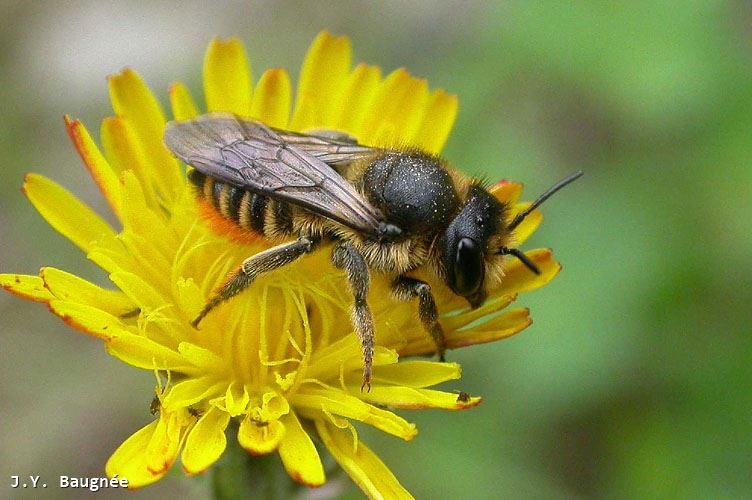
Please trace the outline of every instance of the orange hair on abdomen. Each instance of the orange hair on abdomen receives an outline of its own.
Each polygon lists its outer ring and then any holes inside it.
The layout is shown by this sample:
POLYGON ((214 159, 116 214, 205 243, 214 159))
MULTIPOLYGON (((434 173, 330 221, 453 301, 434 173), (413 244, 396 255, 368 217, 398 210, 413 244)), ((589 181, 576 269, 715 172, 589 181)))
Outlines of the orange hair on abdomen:
POLYGON ((263 237, 263 236, 254 231, 240 227, 237 222, 223 216, 219 210, 199 192, 197 198, 197 202, 200 216, 215 233, 219 235, 224 236, 235 242, 243 244, 250 244, 256 242, 263 237))

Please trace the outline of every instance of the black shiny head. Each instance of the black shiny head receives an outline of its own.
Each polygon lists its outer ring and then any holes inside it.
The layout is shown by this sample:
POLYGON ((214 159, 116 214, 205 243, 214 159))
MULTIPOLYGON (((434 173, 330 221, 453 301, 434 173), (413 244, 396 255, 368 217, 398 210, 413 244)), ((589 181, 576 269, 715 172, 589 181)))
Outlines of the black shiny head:
MULTIPOLYGON (((513 231, 530 213, 556 192, 581 176, 583 172, 579 171, 555 184, 539 197, 526 209, 520 212, 506 227, 502 227, 504 223, 507 207, 478 185, 472 187, 467 203, 460 212, 449 225, 441 241, 442 257, 447 283, 454 293, 466 298, 473 308, 482 304, 486 297, 486 292, 484 287, 486 251, 489 239, 494 235, 513 231)), ((539 268, 520 250, 503 246, 494 253, 498 255, 513 255, 534 273, 541 274, 539 268)))
POLYGON ((480 186, 471 187, 470 195, 465 206, 449 225, 441 241, 443 263, 446 274, 446 282, 455 294, 465 297, 473 308, 483 303, 487 295, 483 286, 485 278, 485 251, 489 238, 499 230, 503 219, 504 205, 480 186))

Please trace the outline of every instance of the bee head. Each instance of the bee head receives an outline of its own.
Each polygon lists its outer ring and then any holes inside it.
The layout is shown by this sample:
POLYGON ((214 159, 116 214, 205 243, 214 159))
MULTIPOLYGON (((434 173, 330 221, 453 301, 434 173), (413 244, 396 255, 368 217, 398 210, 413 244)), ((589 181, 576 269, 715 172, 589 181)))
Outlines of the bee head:
POLYGON ((506 207, 479 185, 475 185, 470 188, 469 196, 466 204, 449 225, 441 240, 442 259, 447 284, 455 294, 465 297, 473 308, 483 303, 486 297, 484 285, 486 269, 486 251, 489 239, 503 230, 503 217, 506 207))
POLYGON ((517 214, 510 223, 506 223, 507 206, 499 201, 479 185, 471 186, 467 203, 449 225, 441 241, 442 258, 446 282, 455 294, 465 297, 474 309, 483 303, 487 294, 484 285, 486 274, 487 260, 491 260, 497 255, 511 255, 517 258, 534 273, 540 274, 538 267, 517 248, 508 248, 504 243, 510 233, 534 210, 558 190, 580 177, 583 173, 579 171, 555 184, 533 202, 529 207, 517 214), (492 240, 495 243, 493 252, 489 253, 489 244, 492 240))

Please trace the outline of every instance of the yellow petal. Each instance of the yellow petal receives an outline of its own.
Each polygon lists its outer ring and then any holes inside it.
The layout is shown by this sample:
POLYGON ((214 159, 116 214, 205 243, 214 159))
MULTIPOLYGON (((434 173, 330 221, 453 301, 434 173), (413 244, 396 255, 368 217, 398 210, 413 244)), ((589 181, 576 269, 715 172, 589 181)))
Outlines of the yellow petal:
POLYGON ((199 372, 194 366, 173 350, 148 338, 128 333, 110 339, 105 345, 108 353, 126 363, 136 367, 151 370, 168 370, 179 373, 188 374, 199 372))
POLYGON ((537 275, 528 269, 522 262, 517 259, 509 260, 505 266, 505 276, 499 288, 496 293, 507 294, 512 294, 536 289, 550 282, 558 273, 561 269, 561 265, 553 259, 553 252, 549 249, 537 249, 524 252, 526 257, 534 263, 542 273, 537 275))
POLYGON ((213 407, 204 413, 189 433, 186 439, 185 446, 181 456, 181 460, 185 471, 190 474, 196 474, 204 472, 219 459, 226 447, 227 441, 225 433, 230 417, 227 413, 213 407))
POLYGON ((107 476, 111 478, 116 475, 120 478, 128 478, 128 489, 139 488, 151 484, 159 480, 166 474, 167 470, 156 473, 151 472, 147 467, 147 461, 145 453, 159 421, 153 421, 135 433, 119 446, 107 462, 105 468, 107 476))
POLYGON ((244 47, 238 38, 231 38, 224 40, 213 38, 205 54, 203 70, 204 90, 208 112, 219 111, 235 113, 242 116, 249 116, 251 108, 252 86, 251 68, 244 47))
POLYGON ((178 302, 181 312, 183 312, 186 323, 194 319, 205 305, 205 299, 198 286, 192 278, 186 279, 178 278, 177 283, 177 296, 178 302))
POLYGON ((374 98, 371 109, 379 111, 370 113, 363 123, 357 136, 369 145, 385 147, 415 147, 416 143, 413 139, 420 129, 426 111, 429 98, 427 82, 423 79, 413 78, 403 67, 389 74, 380 86, 374 98))
POLYGON ((467 308, 467 304, 463 304, 464 308, 458 313, 448 317, 441 318, 441 323, 445 331, 452 331, 464 327, 477 320, 488 316, 497 312, 511 304, 517 298, 516 294, 499 296, 495 295, 489 298, 484 304, 477 308, 473 309, 467 308))
MULTIPOLYGON (((156 242, 133 232, 126 228, 118 237, 115 243, 119 248, 114 245, 106 247, 98 243, 87 257, 114 275, 116 273, 128 273, 151 277, 149 285, 165 296, 170 296, 170 286, 169 277, 164 270, 169 262, 159 249, 168 238, 166 232, 161 242, 156 242)), ((124 210, 124 213, 128 213, 132 207, 124 210)), ((122 291, 127 291, 125 283, 122 291)))
POLYGON ((172 307, 169 301, 148 283, 138 275, 132 273, 121 271, 110 274, 111 280, 141 311, 148 313, 167 304, 172 307))
POLYGON ((201 368, 206 372, 219 371, 223 370, 226 366, 226 362, 218 355, 208 349, 186 341, 179 343, 178 350, 183 357, 194 365, 201 368))
POLYGON ((231 417, 235 417, 245 411, 250 400, 250 396, 244 385, 234 382, 227 387, 225 398, 225 407, 226 411, 231 417))
POLYGON ((349 39, 345 37, 335 37, 325 31, 320 33, 310 46, 302 67, 296 97, 296 106, 291 123, 291 130, 303 130, 311 128, 323 128, 332 127, 337 110, 333 104, 338 103, 351 66, 351 47, 349 39))
MULTIPOLYGON (((325 380, 339 376, 340 371, 347 372, 362 371, 363 363, 360 344, 355 334, 351 334, 336 341, 316 351, 313 355, 310 364, 306 370, 306 378, 317 378, 325 380)), ((373 359, 373 366, 388 365, 397 362, 398 356, 395 351, 382 346, 376 346, 373 359)))
POLYGON ((407 440, 413 439, 417 433, 415 425, 410 423, 393 413, 368 404, 340 390, 336 390, 307 387, 302 387, 299 393, 293 396, 292 404, 301 414, 311 418, 320 418, 322 409, 336 415, 361 421, 385 432, 407 440))
POLYGON ((243 448, 253 455, 264 455, 272 452, 276 450, 286 433, 286 427, 279 420, 275 420, 268 422, 256 422, 246 417, 241 423, 238 432, 238 442, 243 448))
MULTIPOLYGON (((131 124, 125 117, 107 117, 102 121, 101 130, 101 139, 105 153, 110 162, 117 171, 130 170, 134 172, 147 196, 150 207, 159 207, 159 202, 156 195, 157 187, 149 169, 145 150, 139 140, 131 124)), ((128 207, 127 200, 124 207, 128 207)))
POLYGON ((198 115, 197 109, 195 102, 186 86, 180 82, 175 82, 168 87, 168 92, 174 120, 187 120, 193 118, 198 115))
POLYGON ((50 310, 73 328, 88 334, 105 340, 109 340, 124 330, 124 325, 118 318, 106 312, 94 307, 82 304, 62 300, 54 299, 49 302, 50 310))
MULTIPOLYGON (((371 106, 371 112, 367 114, 357 134, 358 138, 370 146, 381 146, 376 143, 378 131, 384 128, 384 121, 383 117, 393 114, 396 107, 393 103, 399 100, 403 94, 402 90, 407 86, 410 79, 410 75, 404 67, 391 72, 379 86, 374 97, 371 106), (373 112, 373 110, 378 110, 378 112, 373 112)), ((396 144, 389 144, 386 146, 393 146, 396 144)))
POLYGON ((290 405, 285 398, 281 396, 275 391, 266 391, 261 397, 261 406, 255 406, 249 416, 256 422, 269 422, 273 420, 277 420, 283 415, 290 413, 290 405))
POLYGON ((126 69, 121 72, 108 78, 111 99, 115 113, 119 116, 126 119, 132 126, 140 146, 143 150, 145 164, 149 170, 149 175, 160 189, 162 195, 168 200, 173 201, 177 195, 178 189, 182 184, 182 175, 179 170, 177 162, 163 145, 162 138, 166 121, 165 116, 158 102, 149 89, 138 74, 132 70, 126 69))
MULTIPOLYGON (((388 99, 377 104, 379 123, 375 135, 374 144, 386 146, 393 145, 414 146, 412 139, 419 127, 425 111, 428 98, 428 85, 426 79, 418 79, 411 76, 403 69, 395 71, 396 77, 393 89, 387 94, 382 94, 388 99)), ((385 80, 385 87, 389 85, 392 75, 385 80)))
POLYGON ((311 361, 305 376, 312 378, 317 378, 333 371, 339 374, 339 367, 347 361, 352 358, 361 356, 360 351, 360 344, 356 336, 352 335, 348 335, 313 352, 311 361), (334 371, 331 367, 335 367, 334 371))
POLYGON ((431 386, 450 380, 459 379, 461 375, 460 365, 456 363, 425 361, 420 360, 410 360, 383 366, 375 367, 373 371, 373 380, 376 385, 390 384, 400 386, 419 388, 431 386))
POLYGON ((226 386, 227 383, 215 382, 215 376, 204 376, 200 377, 189 378, 175 384, 167 395, 163 398, 163 406, 174 408, 185 408, 202 400, 219 395, 226 386))
POLYGON ((113 237, 107 243, 98 242, 87 255, 87 258, 104 270, 110 273, 126 267, 132 266, 132 257, 128 255, 124 255, 120 252, 112 248, 113 240, 116 245, 123 247, 122 241, 113 237))
POLYGON ((501 180, 492 185, 487 191, 500 201, 510 206, 512 206, 517 203, 521 195, 523 187, 522 184, 516 182, 505 180, 501 180))
POLYGON ((374 404, 385 405, 391 408, 410 409, 418 409, 435 408, 449 410, 459 410, 477 406, 481 401, 481 397, 470 397, 464 398, 457 394, 434 390, 394 386, 396 387, 373 386, 371 391, 364 395, 364 399, 374 404))
POLYGON ((458 100, 457 96, 448 94, 444 91, 439 89, 435 91, 430 95, 425 112, 412 140, 411 143, 417 147, 430 153, 439 154, 441 151, 451 131, 458 112, 458 100))
POLYGON ((45 267, 40 272, 40 276, 48 290, 58 299, 75 302, 91 306, 109 313, 115 316, 121 316, 133 312, 136 307, 134 303, 125 296, 121 291, 107 290, 70 273, 51 267, 45 267))
POLYGON ((279 446, 279 453, 285 468, 292 479, 301 484, 312 487, 320 486, 326 481, 325 474, 321 460, 314 444, 310 437, 305 431, 294 411, 280 418, 286 430, 285 435, 279 446))
POLYGON ((467 344, 463 344, 463 333, 470 333, 477 339, 482 333, 487 332, 495 340, 509 336, 520 331, 528 326, 531 322, 529 318, 529 310, 526 308, 516 308, 497 316, 490 316, 486 318, 467 330, 454 332, 450 337, 450 344, 454 346, 461 346, 467 344))
POLYGON ((303 131, 313 129, 322 129, 326 127, 320 124, 320 115, 318 115, 315 101, 307 96, 300 96, 296 98, 295 103, 294 115, 290 122, 289 128, 292 130, 303 131), (297 124, 301 124, 301 126, 297 126, 297 124))
POLYGON ((334 127, 339 130, 343 130, 355 134, 359 130, 364 119, 376 94, 381 78, 381 68, 360 63, 349 76, 335 113, 334 127))
POLYGON ((80 248, 86 251, 91 247, 92 243, 104 237, 114 236, 114 232, 110 226, 87 206, 77 199, 73 195, 50 179, 37 174, 27 174, 22 190, 32 204, 52 227, 70 240, 80 248))
MULTIPOLYGON (((178 242, 173 232, 166 228, 161 213, 151 209, 146 200, 146 196, 149 191, 144 189, 132 172, 126 171, 122 175, 123 208, 122 213, 125 229, 124 234, 129 237, 146 240, 146 246, 139 250, 147 251, 152 250, 151 260, 159 255, 164 256, 169 256, 173 255, 178 242)), ((151 262, 154 270, 169 269, 171 263, 163 258, 159 261, 151 262)), ((160 274, 149 273, 154 278, 160 274)), ((130 252, 138 255, 142 252, 130 252)))
POLYGON ((469 329, 456 331, 448 335, 446 341, 447 348, 451 349, 495 341, 511 336, 527 328, 533 322, 529 317, 529 310, 526 308, 518 308, 510 311, 502 315, 490 318, 488 321, 469 329))
MULTIPOLYGON (((499 340, 515 334, 523 330, 533 322, 529 317, 529 310, 525 308, 518 308, 498 316, 486 318, 481 324, 466 329, 450 331, 445 331, 445 341, 447 349, 452 349, 499 340)), ((435 353, 436 347, 431 339, 425 335, 413 337, 400 351, 400 356, 427 355, 435 353)))
POLYGON ((160 474, 167 471, 175 461, 180 448, 184 429, 182 419, 180 419, 177 412, 166 411, 164 403, 161 408, 159 420, 152 436, 144 452, 147 469, 155 474, 160 474))
POLYGON ((325 421, 318 418, 315 422, 319 436, 335 459, 367 496, 374 499, 409 499, 413 498, 381 460, 369 449, 362 443, 358 444, 357 449, 353 450, 353 443, 349 433, 343 431, 325 421))
POLYGON ((87 130, 79 120, 72 120, 67 114, 64 118, 67 131, 76 149, 92 177, 115 213, 119 215, 120 205, 120 186, 117 174, 104 157, 87 130))
POLYGON ((291 84, 286 71, 282 69, 268 69, 261 77, 256 87, 251 106, 250 116, 270 126, 283 129, 287 128, 288 124, 291 102, 291 84))
POLYGON ((36 276, 13 274, 0 274, 0 285, 9 292, 25 299, 37 302, 48 302, 55 298, 47 288, 45 288, 44 283, 40 277, 36 276))

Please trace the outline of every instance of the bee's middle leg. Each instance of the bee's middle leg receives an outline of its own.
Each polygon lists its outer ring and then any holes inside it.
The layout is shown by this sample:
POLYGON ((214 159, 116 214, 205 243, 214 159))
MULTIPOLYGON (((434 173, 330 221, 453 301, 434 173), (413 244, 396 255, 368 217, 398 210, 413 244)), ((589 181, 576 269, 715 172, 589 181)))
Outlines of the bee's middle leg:
POLYGON ((426 282, 413 278, 405 276, 398 276, 393 283, 393 292, 398 300, 406 301, 415 298, 419 298, 419 305, 418 307, 419 317, 424 328, 430 335, 435 342, 440 361, 445 361, 445 352, 446 348, 443 330, 438 320, 438 311, 430 287, 426 282))
POLYGON ((335 266, 345 270, 354 299, 354 304, 352 310, 352 320, 356 333, 360 339, 364 361, 364 372, 361 390, 367 387, 370 392, 371 367, 374 351, 374 327, 372 314, 366 300, 370 283, 369 271, 363 256, 349 243, 340 243, 334 249, 332 255, 332 261, 335 266))
POLYGON ((196 328, 201 321, 214 307, 236 295, 249 286, 260 275, 277 269, 293 262, 305 254, 313 251, 317 241, 310 237, 304 236, 295 241, 279 245, 254 255, 245 260, 238 271, 231 274, 225 283, 191 323, 196 328))

